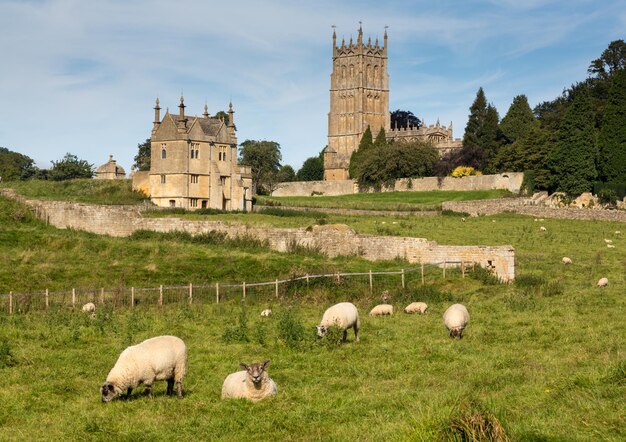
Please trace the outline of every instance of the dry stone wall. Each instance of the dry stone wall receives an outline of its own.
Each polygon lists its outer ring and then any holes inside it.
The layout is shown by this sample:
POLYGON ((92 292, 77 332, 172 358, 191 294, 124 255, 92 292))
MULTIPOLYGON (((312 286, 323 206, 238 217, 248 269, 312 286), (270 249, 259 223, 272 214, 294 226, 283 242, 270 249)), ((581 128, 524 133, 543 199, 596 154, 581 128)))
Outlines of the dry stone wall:
POLYGON ((104 206, 54 201, 28 200, 17 197, 14 193, 2 192, 7 196, 19 199, 32 208, 39 218, 59 228, 70 228, 119 237, 130 236, 135 230, 149 230, 161 232, 183 231, 195 234, 219 231, 231 238, 247 235, 267 242, 274 251, 287 252, 295 246, 310 248, 331 257, 342 255, 356 255, 372 261, 393 259, 397 257, 405 259, 410 263, 422 263, 427 264, 448 262, 448 266, 474 263, 493 270, 498 277, 507 282, 515 278, 515 252, 512 246, 447 246, 422 238, 360 235, 345 225, 325 225, 306 228, 263 228, 219 221, 195 221, 178 218, 143 218, 138 206, 104 206))

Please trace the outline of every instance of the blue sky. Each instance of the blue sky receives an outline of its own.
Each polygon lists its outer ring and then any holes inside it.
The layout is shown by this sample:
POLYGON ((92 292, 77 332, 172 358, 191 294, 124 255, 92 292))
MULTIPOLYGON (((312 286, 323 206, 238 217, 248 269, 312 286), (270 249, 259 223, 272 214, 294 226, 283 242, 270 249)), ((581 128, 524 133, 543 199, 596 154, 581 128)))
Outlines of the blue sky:
POLYGON ((469 108, 480 85, 503 118, 515 95, 527 94, 531 106, 554 98, 573 82, 583 80, 590 61, 598 57, 611 41, 626 38, 626 0, 603 0, 341 1, 335 0, 289 1, 125 0, 50 0, 28 1, 0 0, 0 145, 30 156, 43 168, 69 151, 97 166, 106 162, 110 153, 129 172, 138 144, 150 136, 155 98, 158 94, 162 108, 176 109, 182 89, 188 114, 201 114, 206 100, 210 113, 225 110, 232 96, 239 140, 264 139, 280 142, 283 162, 298 169, 306 158, 315 155, 326 145, 329 78, 332 66, 331 25, 336 25, 338 38, 354 36, 361 20, 365 36, 382 37, 385 25, 389 26, 390 109, 410 110, 428 123, 453 121, 455 137, 462 137, 469 108))

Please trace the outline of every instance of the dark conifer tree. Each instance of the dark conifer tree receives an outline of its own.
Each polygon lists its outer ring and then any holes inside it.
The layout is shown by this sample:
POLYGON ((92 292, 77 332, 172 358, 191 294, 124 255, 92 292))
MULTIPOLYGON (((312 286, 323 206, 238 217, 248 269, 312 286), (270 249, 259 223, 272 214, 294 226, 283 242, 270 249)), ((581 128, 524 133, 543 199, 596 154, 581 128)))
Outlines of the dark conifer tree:
POLYGON ((599 152, 599 161, 598 166, 601 177, 604 181, 626 183, 626 68, 623 68, 614 75, 605 110, 602 128, 600 133, 598 142, 599 152))
POLYGON ((478 91, 475 100, 470 108, 470 112, 463 139, 463 147, 480 147, 480 140, 487 113, 487 101, 482 86, 478 91))
POLYGON ((484 124, 480 134, 480 146, 484 152, 484 162, 479 169, 488 173, 493 173, 495 170, 492 165, 501 145, 501 136, 499 126, 499 115, 495 106, 489 104, 487 108, 484 124))
POLYGON ((507 113, 502 120, 500 124, 500 129, 506 143, 512 143, 523 137, 531 131, 538 123, 528 103, 526 95, 517 95, 514 99, 507 113))

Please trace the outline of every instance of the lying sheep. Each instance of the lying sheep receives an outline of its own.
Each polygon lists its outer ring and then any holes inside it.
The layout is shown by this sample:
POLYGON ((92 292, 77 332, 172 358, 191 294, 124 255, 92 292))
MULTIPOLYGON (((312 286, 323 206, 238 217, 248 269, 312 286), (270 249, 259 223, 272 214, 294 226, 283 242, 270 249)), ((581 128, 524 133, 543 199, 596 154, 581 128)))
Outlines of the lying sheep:
POLYGON ((462 340, 462 333, 469 321, 469 314, 465 306, 461 304, 454 304, 445 311, 443 315, 444 323, 450 334, 451 339, 457 337, 462 340))
POLYGON ((597 282, 597 287, 601 287, 599 288, 606 287, 608 284, 608 278, 604 277, 597 282))
POLYGON ((612 240, 610 239, 604 239, 605 243, 607 244, 611 244, 612 242, 612 240))
POLYGON ((616 235, 621 235, 621 231, 618 230, 613 233, 616 235))
POLYGON ((374 316, 389 315, 393 315, 393 306, 389 304, 380 304, 376 306, 369 312, 369 316, 374 316))
POLYGON ((562 259, 562 263, 566 265, 572 264, 572 260, 568 257, 563 257, 562 259))
POLYGON ((416 313, 425 314, 428 308, 427 304, 423 302, 413 302, 404 308, 405 313, 410 313, 408 314, 416 313))
POLYGON ((240 366, 243 370, 228 375, 224 381, 221 396, 222 399, 233 398, 241 398, 253 401, 258 401, 277 393, 277 387, 275 383, 269 376, 267 371, 270 361, 268 360, 262 364, 256 363, 249 365, 241 362, 240 366))
POLYGON ((320 324, 316 327, 318 336, 322 337, 326 335, 329 328, 335 326, 340 328, 343 332, 342 340, 345 342, 347 338, 347 329, 352 327, 354 329, 355 337, 355 342, 359 341, 358 333, 360 328, 360 322, 357 308, 351 302, 343 302, 332 306, 325 311, 320 324))
POLYGON ((177 397, 182 399, 182 384, 187 368, 187 349, 184 343, 180 338, 173 336, 159 336, 144 341, 139 344, 126 348, 120 355, 116 363, 107 376, 106 381, 101 387, 102 401, 107 403, 127 389, 127 397, 131 395, 132 389, 143 383, 145 387, 145 393, 151 398, 152 385, 155 380, 167 380, 167 394, 171 396, 175 383, 177 390, 177 397))
POLYGON ((95 312, 96 308, 95 304, 92 302, 91 302, 84 304, 82 307, 82 312, 88 313, 92 313, 95 312))
POLYGON ((262 317, 268 317, 272 315, 272 310, 270 309, 266 309, 262 311, 261 314, 262 317))
POLYGON ((611 244, 607 244, 607 248, 615 248, 615 245, 611 244))
POLYGON ((545 232, 547 229, 543 226, 541 226, 540 229, 540 231, 545 232))

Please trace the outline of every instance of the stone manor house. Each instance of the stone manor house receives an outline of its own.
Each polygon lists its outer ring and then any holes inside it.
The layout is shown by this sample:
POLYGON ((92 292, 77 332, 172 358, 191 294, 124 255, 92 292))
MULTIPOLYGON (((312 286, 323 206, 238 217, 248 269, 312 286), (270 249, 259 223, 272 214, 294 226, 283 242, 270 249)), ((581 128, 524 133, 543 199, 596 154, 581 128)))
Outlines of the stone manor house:
POLYGON ((391 127, 389 107, 389 76, 387 68, 387 59, 388 37, 385 29, 383 46, 379 46, 378 37, 373 45, 370 39, 364 44, 362 27, 359 27, 356 44, 351 38, 347 45, 344 39, 338 47, 336 34, 333 30, 333 69, 331 75, 330 100, 330 111, 328 115, 328 145, 324 152, 324 180, 345 180, 350 178, 348 171, 351 154, 356 150, 365 131, 369 125, 374 138, 381 128, 385 129, 388 140, 417 140, 430 141, 443 154, 461 147, 461 140, 453 138, 452 123, 447 127, 440 125, 439 120, 433 125, 416 128, 405 128, 391 127))
POLYGON ((151 135, 151 168, 146 178, 145 173, 136 173, 133 179, 133 185, 148 191, 153 203, 161 207, 177 207, 192 210, 203 208, 211 208, 225 210, 249 210, 251 206, 251 168, 237 164, 237 142, 232 103, 229 104, 228 123, 221 119, 210 118, 206 104, 202 117, 186 116, 185 111, 184 99, 181 95, 178 114, 172 114, 167 111, 161 121, 158 97, 156 101, 153 127, 151 135))

